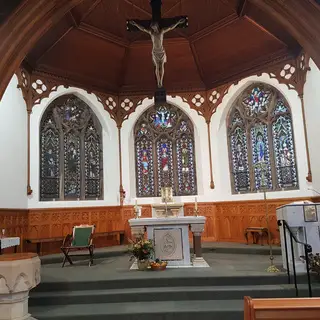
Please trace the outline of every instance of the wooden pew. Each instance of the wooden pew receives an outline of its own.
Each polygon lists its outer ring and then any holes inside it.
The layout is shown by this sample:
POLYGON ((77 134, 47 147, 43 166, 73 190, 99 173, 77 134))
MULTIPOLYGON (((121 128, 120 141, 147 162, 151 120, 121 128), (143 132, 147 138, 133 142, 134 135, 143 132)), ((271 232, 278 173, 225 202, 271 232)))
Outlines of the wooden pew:
MULTIPOLYGON (((44 238, 26 239, 26 243, 36 244, 37 255, 41 255, 41 251, 42 243, 46 243, 61 242, 61 245, 65 237, 54 237, 50 238, 44 238)), ((124 237, 125 231, 123 230, 119 230, 121 231, 116 231, 104 232, 94 233, 93 238, 107 237, 108 236, 112 235, 116 235, 118 244, 121 245, 124 243, 124 237)))
POLYGON ((299 320, 320 320, 320 298, 288 298, 254 299, 250 297, 244 297, 244 320, 293 320, 291 319, 299 320))

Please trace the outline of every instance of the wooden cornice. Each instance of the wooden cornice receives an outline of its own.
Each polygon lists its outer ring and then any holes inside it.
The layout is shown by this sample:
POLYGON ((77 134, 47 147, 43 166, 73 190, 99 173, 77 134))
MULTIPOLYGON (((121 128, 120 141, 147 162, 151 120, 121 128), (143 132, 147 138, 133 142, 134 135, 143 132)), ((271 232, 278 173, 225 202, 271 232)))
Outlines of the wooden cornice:
POLYGON ((191 42, 195 42, 207 36, 216 31, 233 23, 239 19, 238 15, 235 13, 232 14, 207 27, 195 33, 191 36, 189 37, 189 41, 191 42))
POLYGON ((79 26, 78 29, 84 32, 91 34, 95 36, 111 42, 120 46, 124 47, 128 47, 130 43, 129 41, 126 41, 122 38, 116 36, 103 30, 97 28, 86 23, 82 22, 79 26))

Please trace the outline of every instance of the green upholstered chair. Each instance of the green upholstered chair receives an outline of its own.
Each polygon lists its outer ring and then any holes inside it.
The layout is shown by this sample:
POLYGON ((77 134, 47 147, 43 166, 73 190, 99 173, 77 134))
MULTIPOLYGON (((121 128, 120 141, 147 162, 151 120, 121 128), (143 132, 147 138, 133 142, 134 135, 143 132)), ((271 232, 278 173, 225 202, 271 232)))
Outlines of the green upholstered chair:
POLYGON ((80 225, 75 227, 74 225, 72 235, 68 234, 65 238, 62 245, 61 250, 64 253, 64 257, 62 265, 63 268, 67 260, 72 266, 73 264, 71 256, 90 256, 89 265, 90 267, 93 263, 93 253, 94 249, 93 240, 93 235, 95 227, 94 225, 80 225), (89 254, 74 254, 70 255, 70 253, 75 251, 79 251, 88 250, 89 254))

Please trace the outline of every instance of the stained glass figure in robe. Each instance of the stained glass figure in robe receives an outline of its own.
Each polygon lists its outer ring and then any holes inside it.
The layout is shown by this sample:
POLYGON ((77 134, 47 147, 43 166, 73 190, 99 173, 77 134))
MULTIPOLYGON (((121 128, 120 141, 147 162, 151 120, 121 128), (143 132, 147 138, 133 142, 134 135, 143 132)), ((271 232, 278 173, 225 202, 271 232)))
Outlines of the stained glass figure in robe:
POLYGON ((187 195, 196 194, 196 171, 194 162, 194 143, 193 126, 189 118, 178 108, 168 104, 151 107, 140 116, 135 126, 136 168, 136 175, 137 195, 141 197, 144 196, 159 196, 161 193, 161 188, 165 186, 173 187, 173 195, 187 195), (147 139, 148 148, 144 148, 142 140, 147 139), (185 142, 182 144, 182 136, 185 136, 185 142), (144 190, 143 185, 149 186, 144 190), (143 183, 144 179, 148 183, 143 183), (153 169, 153 164, 156 169, 153 169))
POLYGON ((160 195, 162 186, 163 187, 174 186, 173 177, 173 171, 172 146, 172 142, 165 138, 158 141, 157 145, 158 161, 158 195, 160 195))
POLYGON ((137 154, 138 176, 138 187, 137 194, 140 196, 154 196, 153 177, 153 173, 152 150, 152 143, 145 138, 136 143, 137 154))
POLYGON ((269 150, 267 130, 267 126, 262 124, 256 124, 251 130, 251 135, 253 152, 253 162, 255 178, 255 186, 257 190, 264 188, 272 189, 272 179, 270 161, 269 154, 269 150))

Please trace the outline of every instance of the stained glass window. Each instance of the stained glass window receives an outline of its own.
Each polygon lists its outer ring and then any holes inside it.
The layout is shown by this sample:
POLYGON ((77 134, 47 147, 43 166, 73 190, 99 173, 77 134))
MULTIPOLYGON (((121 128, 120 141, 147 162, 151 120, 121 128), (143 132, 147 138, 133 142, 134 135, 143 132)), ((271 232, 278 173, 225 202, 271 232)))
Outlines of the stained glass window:
POLYGON ((51 200, 102 199, 102 167, 101 126, 95 115, 87 104, 77 97, 73 95, 66 95, 58 98, 49 105, 42 118, 40 129, 40 201, 51 200))
POLYGON ((149 197, 160 196, 161 188, 167 186, 172 186, 174 195, 197 195, 193 126, 189 118, 179 109, 169 104, 165 104, 160 106, 155 106, 149 109, 141 115, 135 126, 135 131, 136 177, 137 197, 149 197))
POLYGON ((236 100, 230 112, 228 120, 228 133, 230 160, 230 169, 232 173, 232 186, 233 192, 252 192, 260 190, 277 190, 298 188, 298 181, 295 154, 293 128, 290 107, 282 95, 274 88, 265 84, 257 83, 246 89, 236 100))

